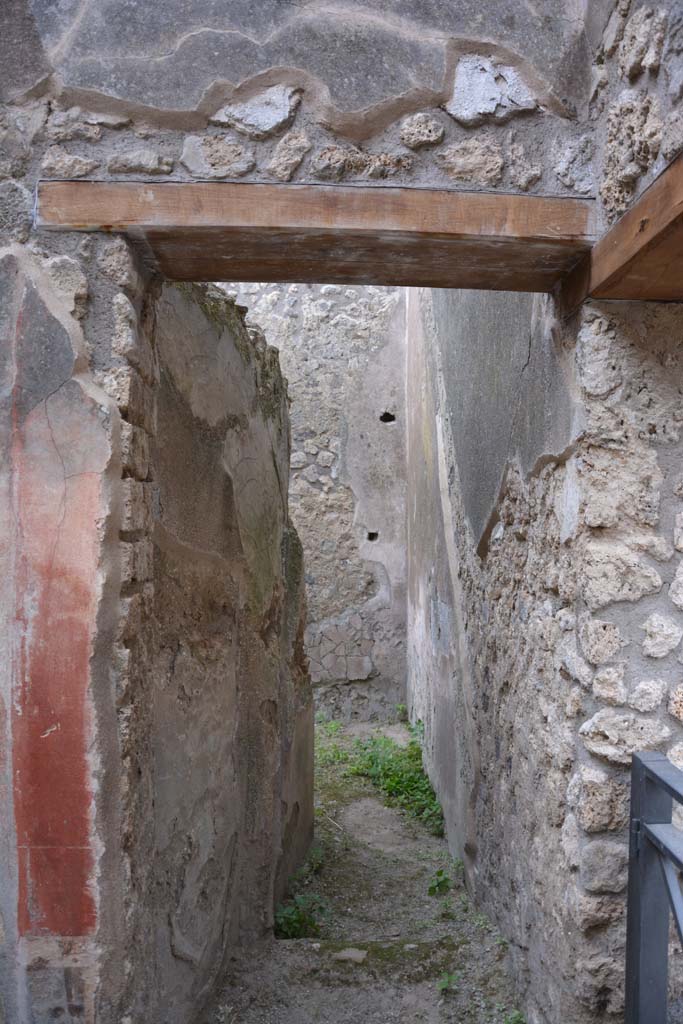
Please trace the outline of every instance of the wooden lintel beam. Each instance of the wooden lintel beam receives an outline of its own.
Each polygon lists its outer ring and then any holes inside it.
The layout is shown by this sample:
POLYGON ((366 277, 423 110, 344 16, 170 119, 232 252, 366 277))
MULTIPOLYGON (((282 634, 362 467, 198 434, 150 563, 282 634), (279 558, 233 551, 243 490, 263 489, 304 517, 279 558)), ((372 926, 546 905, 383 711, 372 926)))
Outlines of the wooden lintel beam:
POLYGON ((683 301, 683 157, 679 157, 662 172, 629 209, 596 243, 587 260, 570 275, 564 288, 567 307, 576 306, 585 298, 683 301))
POLYGON ((45 229, 119 232, 146 243, 166 277, 178 280, 255 280, 320 282, 329 281, 548 292, 588 252, 594 240, 594 204, 591 200, 372 186, 277 185, 203 182, 45 182, 38 185, 37 225, 45 229))

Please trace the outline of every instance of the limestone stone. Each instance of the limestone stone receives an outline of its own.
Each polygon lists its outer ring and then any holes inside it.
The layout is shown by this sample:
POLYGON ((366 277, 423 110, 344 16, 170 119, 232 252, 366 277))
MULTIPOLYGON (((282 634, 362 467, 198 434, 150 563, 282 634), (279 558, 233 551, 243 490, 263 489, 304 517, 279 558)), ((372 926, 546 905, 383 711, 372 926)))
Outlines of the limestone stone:
POLYGON ((595 187, 593 170, 594 142, 590 135, 585 135, 577 139, 562 144, 555 156, 556 162, 553 169, 555 175, 559 181, 572 191, 580 195, 592 195, 595 187))
POLYGON ((645 655, 652 658, 664 658, 678 646, 683 636, 683 628, 676 622, 670 618, 654 611, 643 624, 641 628, 645 631, 646 635, 642 643, 642 648, 645 655))
POLYGON ((576 636, 572 633, 563 639, 559 647, 560 665, 562 669, 570 679, 577 681, 583 688, 589 688, 591 684, 593 673, 589 665, 578 652, 576 636))
POLYGON ((155 375, 153 354, 149 342, 142 331, 138 327, 138 320, 136 312, 130 300, 123 293, 119 293, 113 298, 114 328, 112 339, 112 348, 114 352, 127 360, 147 383, 154 383, 155 375))
POLYGON ((121 443, 123 467, 125 473, 138 480, 144 481, 148 478, 150 461, 149 438, 145 431, 122 419, 121 426, 121 443))
POLYGON ((677 512, 675 516, 674 527, 674 546, 677 551, 683 552, 683 512, 677 512))
POLYGON ((669 162, 673 160, 683 149, 683 111, 679 108, 670 112, 667 116, 664 123, 663 129, 661 149, 662 156, 669 162))
POLYGON ((32 218, 32 197, 30 192, 17 182, 11 180, 0 183, 0 231, 6 240, 12 240, 22 243, 27 241, 31 230, 32 218))
POLYGON ((291 130, 278 142, 268 166, 269 173, 275 178, 281 181, 289 181, 302 162, 304 157, 311 150, 311 143, 304 131, 291 130))
POLYGON ((299 451, 292 454, 290 461, 290 467, 295 470, 302 468, 308 464, 308 459, 305 453, 299 451))
POLYGON ((580 929, 585 932, 611 924, 622 920, 625 914, 624 900, 620 897, 612 895, 602 895, 586 894, 577 887, 573 891, 570 903, 573 920, 580 929))
POLYGON ((336 145, 331 145, 316 153, 311 162, 311 168, 315 176, 323 180, 339 180, 348 175, 361 175, 372 178, 384 178, 410 169, 412 162, 410 157, 387 153, 368 153, 354 147, 344 147, 336 145))
POLYGON ((683 723, 683 686, 677 686, 670 693, 668 708, 669 713, 683 723))
POLYGON ((640 178, 650 167, 658 155, 662 136, 662 125, 656 96, 639 90, 628 90, 621 94, 609 110, 606 127, 607 137, 605 150, 606 156, 600 189, 600 196, 609 218, 613 219, 625 209, 635 191, 640 178))
POLYGON ((567 792, 567 803, 573 808, 579 825, 585 832, 592 833, 621 829, 628 820, 629 792, 628 785, 612 777, 603 769, 592 766, 582 765, 570 781, 567 792))
MULTIPOLYGON (((588 527, 603 528, 634 523, 640 526, 655 526, 658 521, 663 476, 658 464, 656 451, 644 446, 635 446, 627 451, 615 452, 605 447, 593 446, 578 461, 583 501, 583 519, 588 527)), ((673 553, 667 539, 643 530, 630 528, 622 537, 632 551, 645 552, 661 561, 667 561, 673 553)))
POLYGON ((45 262, 45 269, 55 285, 63 295, 69 307, 69 312, 78 318, 82 318, 85 312, 88 295, 88 284, 87 279, 78 261, 66 256, 55 256, 45 262))
POLYGON ((180 162, 194 177, 216 179, 242 177, 250 172, 256 164, 252 147, 228 138, 212 136, 188 136, 185 140, 180 162))
POLYGON ((677 743, 667 752, 667 756, 673 765, 680 770, 683 770, 683 743, 677 743))
POLYGON ((504 161, 501 149, 498 143, 491 139, 483 138, 470 138, 449 146, 437 154, 436 161, 439 167, 454 181, 482 186, 490 186, 498 184, 502 179, 504 161))
POLYGON ((122 482, 122 523, 121 528, 123 533, 136 533, 149 534, 152 524, 152 488, 150 484, 141 482, 131 479, 127 479, 122 482))
POLYGON ((660 706, 664 697, 666 690, 666 683, 660 679, 652 679, 650 680, 642 680, 634 687, 629 696, 628 701, 628 705, 638 712, 649 712, 654 710, 660 706))
POLYGON ((137 292, 140 286, 140 276, 138 272, 130 245, 127 240, 121 237, 106 239, 98 258, 98 266, 102 273, 119 287, 130 294, 137 292))
POLYGON ((679 609, 683 609, 683 560, 681 560, 678 565, 674 578, 669 588, 669 596, 674 605, 679 609))
POLYGON ((209 118, 210 122, 215 125, 231 127, 252 139, 261 140, 287 127, 292 123, 301 99, 301 90, 280 84, 271 87, 249 99, 242 102, 230 103, 224 106, 209 118))
POLYGON ((668 18, 666 10, 644 6, 636 11, 627 23, 619 51, 619 69, 624 77, 632 81, 646 71, 656 73, 659 69, 666 31, 668 18))
POLYGON ((659 721, 638 717, 629 712, 622 712, 609 709, 602 709, 580 727, 580 734, 587 749, 592 753, 612 763, 626 765, 630 763, 631 755, 638 750, 657 749, 665 744, 671 738, 671 730, 659 721))
POLYGON ((579 634, 582 648, 587 659, 594 665, 601 665, 611 660, 620 650, 625 642, 617 625, 611 622, 595 618, 587 618, 581 624, 579 634))
POLYGON ((466 55, 460 59, 457 66, 452 96, 444 106, 448 113, 461 124, 470 127, 479 125, 488 119, 500 122, 506 121, 514 115, 535 110, 537 105, 536 100, 516 69, 503 65, 496 65, 488 58, 476 55, 466 55))
POLYGON ((91 142, 97 142, 102 137, 102 128, 94 122, 89 122, 79 107, 72 107, 67 110, 54 112, 49 118, 47 130, 48 138, 60 142, 74 140, 81 140, 91 142))
POLYGON ((401 122, 400 133, 401 142, 410 149, 417 150, 424 147, 432 147, 442 142, 446 133, 443 125, 427 113, 422 112, 414 114, 406 118, 401 122))
POLYGON ((49 178, 63 178, 67 179, 84 177, 94 172, 100 165, 99 161, 69 153, 60 147, 54 146, 48 149, 44 156, 41 169, 43 175, 49 178))
POLYGON ((612 603, 621 601, 636 602, 646 595, 657 593, 661 589, 662 580, 658 573, 641 559, 637 558, 625 545, 615 542, 589 541, 585 547, 583 559, 583 595, 589 609, 598 610, 612 603))
POLYGON ((582 884, 589 893, 619 893, 626 887, 628 875, 628 848, 626 843, 609 840, 593 840, 584 847, 581 855, 580 876, 582 884))
POLYGON ((513 185, 522 191, 527 191, 542 178, 542 169, 540 164, 532 162, 522 144, 511 140, 508 152, 508 162, 510 177, 513 185))
POLYGON ((123 151, 112 156, 108 163, 108 171, 113 174, 132 174, 165 175, 171 173, 174 164, 173 160, 164 156, 154 149, 141 147, 137 149, 123 151))
POLYGON ((591 397, 605 397, 614 391, 622 382, 622 371, 618 361, 613 355, 613 345, 615 334, 614 326, 601 316, 582 324, 578 338, 578 356, 581 384, 586 393, 591 397))
POLYGON ((597 672, 593 681, 593 692, 596 699, 611 705, 624 705, 627 701, 628 694, 624 679, 624 663, 617 665, 603 667, 597 672))

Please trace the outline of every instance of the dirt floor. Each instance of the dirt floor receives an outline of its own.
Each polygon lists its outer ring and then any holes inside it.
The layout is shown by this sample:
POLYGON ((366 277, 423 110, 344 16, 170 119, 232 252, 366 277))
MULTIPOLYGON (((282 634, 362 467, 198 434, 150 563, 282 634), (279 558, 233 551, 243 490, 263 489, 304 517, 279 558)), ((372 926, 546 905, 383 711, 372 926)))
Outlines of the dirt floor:
MULTIPOLYGON (((524 1020, 515 1008, 507 967, 507 946, 485 917, 474 909, 463 886, 461 865, 452 861, 445 842, 396 809, 387 805, 369 780, 348 774, 354 758, 354 741, 369 727, 345 727, 329 722, 317 726, 316 783, 316 838, 307 866, 292 883, 292 893, 303 896, 302 907, 316 909, 315 935, 305 938, 273 939, 233 960, 220 1000, 206 1018, 206 1024, 407 1024, 411 1022, 474 1024, 523 1024, 524 1020), (442 891, 429 895, 435 884, 442 891)), ((410 736, 402 725, 383 728, 396 741, 405 744, 410 736)))

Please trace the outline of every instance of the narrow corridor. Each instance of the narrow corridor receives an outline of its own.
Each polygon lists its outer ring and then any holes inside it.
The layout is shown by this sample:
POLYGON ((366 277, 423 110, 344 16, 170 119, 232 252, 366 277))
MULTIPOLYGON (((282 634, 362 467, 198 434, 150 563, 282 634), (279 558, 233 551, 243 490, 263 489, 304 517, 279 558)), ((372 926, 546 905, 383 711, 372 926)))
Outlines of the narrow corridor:
POLYGON ((476 912, 464 888, 461 865, 450 858, 445 839, 394 806, 388 806, 370 780, 356 774, 362 756, 360 743, 383 736, 403 749, 412 737, 404 725, 396 724, 375 728, 366 723, 345 726, 330 720, 317 723, 315 840, 308 862, 292 882, 290 897, 277 915, 281 931, 305 933, 305 938, 274 939, 233 959, 219 1002, 206 1017, 206 1024, 440 1024, 525 1024, 517 1010, 508 973, 508 947, 483 914, 476 912))

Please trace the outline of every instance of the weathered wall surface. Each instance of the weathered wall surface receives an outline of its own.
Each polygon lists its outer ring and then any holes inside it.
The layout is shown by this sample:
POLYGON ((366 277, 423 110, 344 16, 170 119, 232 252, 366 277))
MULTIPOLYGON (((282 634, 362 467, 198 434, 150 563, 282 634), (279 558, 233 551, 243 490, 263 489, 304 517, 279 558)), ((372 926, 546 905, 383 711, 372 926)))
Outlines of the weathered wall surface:
POLYGON ((275 353, 257 336, 251 337, 235 307, 218 292, 149 285, 121 240, 88 241, 66 235, 53 240, 52 254, 13 244, 1 251, 2 580, 1 763, 0 1018, 18 1024, 53 1021, 190 1020, 199 1011, 231 943, 262 934, 271 924, 274 903, 305 852, 312 831, 312 702, 303 646, 304 596, 301 547, 287 516, 289 441, 286 391, 275 353))
MULTIPOLYGON (((29 146, 37 153, 43 178, 347 182, 515 191, 589 196, 593 190, 594 133, 585 121, 590 91, 591 48, 599 39, 610 12, 609 0, 592 3, 587 25, 580 11, 560 1, 544 4, 541 15, 532 6, 437 3, 347 4, 333 9, 316 1, 298 7, 275 2, 254 6, 245 2, 176 4, 161 17, 153 5, 97 0, 84 6, 13 0, 2 8, 2 35, 7 51, 0 83, 0 98, 9 105, 3 125, 7 174, 22 174, 29 146), (14 40, 21 40, 22 67, 16 65, 14 40)), ((8 210, 27 197, 13 192, 3 198, 8 210)))
POLYGON ((276 355, 258 336, 249 336, 236 309, 218 291, 198 286, 164 287, 145 312, 149 323, 137 343, 152 370, 156 419, 147 457, 125 480, 124 538, 131 548, 123 638, 128 673, 120 706, 124 729, 124 761, 128 774, 125 832, 131 878, 126 901, 132 949, 148 949, 147 957, 131 957, 127 1005, 137 1017, 184 1022, 199 1011, 232 943, 263 935, 271 924, 274 904, 290 869, 306 850, 312 831, 312 706, 303 650, 302 560, 298 540, 286 517, 289 444, 286 391, 276 355))
POLYGON ((105 708, 99 695, 109 685, 99 632, 111 626, 117 538, 107 524, 116 480, 117 414, 113 401, 95 386, 87 368, 87 350, 80 322, 73 314, 76 264, 67 257, 42 258, 8 245, 0 254, 0 523, 2 633, 0 667, 0 719, 3 727, 0 760, 0 845, 3 853, 0 898, 0 1019, 10 1022, 93 1019, 97 992, 98 926, 108 916, 97 879, 101 863, 102 807, 110 788, 103 761, 106 745, 103 733, 113 731, 113 707, 105 708))
POLYGON ((289 512, 303 544, 308 608, 306 647, 318 707, 337 715, 368 718, 395 714, 395 706, 405 699, 405 342, 403 293, 396 289, 286 285, 228 285, 279 352, 291 402, 292 444, 289 512))
MULTIPOLYGON (((680 641, 683 634, 680 556, 681 484, 680 395, 682 386, 683 318, 677 305, 590 303, 570 323, 558 321, 550 299, 436 292, 410 295, 408 322, 409 691, 412 714, 425 720, 429 765, 446 809, 451 843, 464 857, 473 890, 499 921, 518 954, 518 976, 531 1022, 618 1020, 623 1010, 628 791, 628 767, 633 750, 659 748, 681 765, 680 641)), ((676 151, 672 136, 680 118, 678 11, 618 3, 594 55, 595 90, 590 103, 599 191, 605 221, 613 219, 676 151)))

